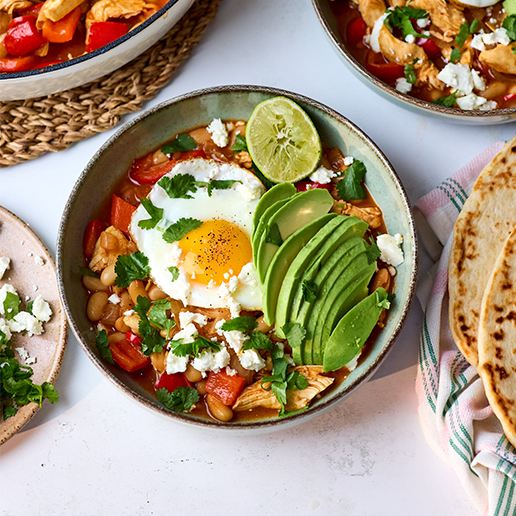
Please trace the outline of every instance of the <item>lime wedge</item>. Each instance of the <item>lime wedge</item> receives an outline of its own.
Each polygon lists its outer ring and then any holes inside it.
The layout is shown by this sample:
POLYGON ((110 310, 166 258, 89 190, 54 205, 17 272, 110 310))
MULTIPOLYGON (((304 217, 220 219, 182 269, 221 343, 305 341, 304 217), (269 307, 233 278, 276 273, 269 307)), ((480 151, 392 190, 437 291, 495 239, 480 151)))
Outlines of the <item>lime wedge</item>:
POLYGON ((259 103, 254 110, 247 124, 246 131, 246 137, 248 149, 253 161, 263 175, 272 181, 278 183, 287 182, 292 183, 300 180, 311 174, 316 168, 321 157, 322 149, 320 138, 316 128, 311 120, 304 110, 291 100, 285 97, 275 97, 259 103))

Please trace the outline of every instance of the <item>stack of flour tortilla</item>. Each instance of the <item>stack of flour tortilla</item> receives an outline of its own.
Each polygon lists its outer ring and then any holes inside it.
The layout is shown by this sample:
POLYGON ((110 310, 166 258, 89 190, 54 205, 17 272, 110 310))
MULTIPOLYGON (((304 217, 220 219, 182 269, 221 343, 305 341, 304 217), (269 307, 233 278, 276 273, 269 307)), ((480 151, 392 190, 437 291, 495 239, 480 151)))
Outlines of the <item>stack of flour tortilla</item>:
POLYGON ((509 441, 516 447, 516 137, 507 143, 494 160, 483 169, 454 226, 454 233, 449 265, 449 324, 455 342, 468 361, 476 368, 483 381, 487 397, 494 412, 500 420, 509 441))

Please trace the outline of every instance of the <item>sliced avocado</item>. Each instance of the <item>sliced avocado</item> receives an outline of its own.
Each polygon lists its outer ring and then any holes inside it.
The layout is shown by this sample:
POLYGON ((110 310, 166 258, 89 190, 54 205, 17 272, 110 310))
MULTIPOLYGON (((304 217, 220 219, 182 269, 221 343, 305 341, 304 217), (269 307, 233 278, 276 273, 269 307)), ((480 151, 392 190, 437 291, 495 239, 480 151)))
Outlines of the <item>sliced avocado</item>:
MULTIPOLYGON (((267 236, 274 230, 278 232, 283 242, 296 231, 316 219, 327 213, 333 205, 334 200, 330 193, 325 189, 313 189, 295 195, 287 199, 287 202, 268 219, 266 230, 259 235, 255 235, 259 240, 258 251, 256 257, 255 263, 260 281, 263 284, 270 263, 280 246, 267 241, 267 236)), ((284 201, 279 201, 266 211, 262 219, 267 215, 269 211, 277 206, 277 204, 284 201)))
POLYGON ((270 189, 263 195, 258 203, 254 214, 252 235, 254 235, 256 229, 266 210, 278 201, 285 199, 287 199, 296 193, 296 189, 294 185, 290 183, 282 183, 277 185, 276 185, 270 189))
POLYGON ((322 216, 296 231, 289 237, 285 241, 273 258, 268 269, 264 283, 262 287, 262 307, 264 314, 265 322, 270 325, 274 322, 275 318, 278 295, 282 285, 283 280, 292 262, 298 254, 319 231, 338 215, 333 213, 322 216))
POLYGON ((297 364, 312 364, 312 349, 311 345, 313 329, 309 327, 312 316, 318 316, 320 308, 313 309, 322 305, 326 294, 336 280, 340 278, 341 283, 349 284, 356 275, 363 269, 365 256, 367 247, 362 237, 354 236, 339 246, 331 256, 317 272, 314 277, 313 281, 317 288, 315 300, 311 302, 305 299, 302 293, 302 283, 298 284, 296 295, 302 299, 298 315, 291 314, 290 321, 300 323, 307 331, 307 337, 303 345, 296 349, 293 358, 297 364))
POLYGON ((376 269, 376 262, 367 265, 363 271, 354 279, 354 285, 341 289, 338 284, 329 292, 323 305, 317 316, 314 311, 307 332, 307 335, 309 331, 312 337, 312 359, 314 364, 322 364, 325 347, 330 335, 337 323, 350 309, 367 296, 368 292, 368 285, 376 269))
MULTIPOLYGON (((276 311, 276 332, 280 338, 285 338, 281 329, 291 317, 291 314, 297 314, 302 298, 302 286, 304 281, 308 282, 313 280, 318 271, 341 244, 352 236, 363 236, 368 227, 367 223, 353 216, 344 215, 333 219, 324 226, 297 255, 290 266, 283 280, 278 296, 276 311)), ((339 252, 344 252, 342 247, 339 252)))
POLYGON ((507 16, 510 16, 516 14, 516 0, 505 0, 502 5, 507 14, 507 16))
POLYGON ((346 313, 337 324, 326 344, 323 362, 324 372, 334 371, 344 366, 354 359, 360 352, 364 344, 372 332, 385 305, 388 295, 386 291, 382 288, 378 288, 375 292, 365 298, 346 313))

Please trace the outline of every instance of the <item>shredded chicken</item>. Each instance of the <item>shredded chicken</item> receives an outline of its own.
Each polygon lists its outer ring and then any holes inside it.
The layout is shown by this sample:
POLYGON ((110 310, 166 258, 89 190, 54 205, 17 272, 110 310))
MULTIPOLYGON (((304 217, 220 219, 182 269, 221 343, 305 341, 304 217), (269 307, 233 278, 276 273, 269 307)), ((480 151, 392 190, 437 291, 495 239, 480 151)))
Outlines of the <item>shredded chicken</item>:
MULTIPOLYGON (((305 376, 309 384, 308 388, 301 390, 297 389, 287 390, 287 401, 286 410, 291 411, 298 410, 306 407, 313 398, 332 384, 334 379, 321 374, 323 370, 323 366, 298 366, 292 369, 297 371, 305 376)), ((262 407, 280 410, 281 406, 272 391, 263 389, 260 380, 244 389, 232 408, 236 411, 242 411, 251 409, 257 407, 262 407)))
POLYGON ((515 45, 505 45, 499 44, 492 49, 482 51, 479 56, 479 60, 501 73, 516 74, 516 56, 513 51, 515 45))
POLYGON ((408 43, 400 40, 393 36, 386 26, 383 26, 379 33, 379 45, 382 53, 388 61, 404 65, 414 63, 414 68, 416 72, 417 78, 421 83, 428 84, 437 89, 442 90, 445 88, 445 84, 437 78, 439 71, 429 60, 425 52, 421 47, 414 43, 408 43))
MULTIPOLYGON (((473 59, 473 51, 469 48, 467 43, 462 49, 461 56, 459 60, 460 64, 471 66, 473 59)), ((454 46, 448 43, 444 43, 441 47, 441 52, 443 56, 449 61, 451 60, 451 54, 454 46)))
POLYGON ((450 41, 458 34, 460 27, 466 20, 461 9, 454 4, 449 3, 445 0, 414 0, 410 3, 410 7, 422 9, 429 13, 432 24, 436 26, 441 32, 431 30, 430 32, 437 37, 446 41, 450 41))
POLYGON ((407 4, 406 0, 387 0, 389 6, 396 7, 401 7, 406 5, 407 4))
POLYGON ((48 19, 55 22, 61 19, 81 4, 84 0, 46 0, 38 16, 37 23, 37 27, 41 29, 46 19, 48 19))
POLYGON ((137 250, 136 245, 128 240, 121 231, 113 226, 109 226, 104 232, 102 232, 95 246, 94 253, 92 259, 90 260, 89 267, 92 271, 99 273, 108 266, 115 264, 119 255, 124 254, 128 254, 137 250), (109 246, 106 248, 101 245, 105 240, 108 240, 109 246))
POLYGON ((128 18, 140 14, 143 10, 145 6, 145 2, 142 0, 98 0, 92 7, 87 16, 87 22, 103 22, 113 18, 128 18))
POLYGON ((19 10, 30 7, 33 5, 30 1, 18 0, 0 0, 0 11, 4 11, 10 14, 15 10, 19 10))
POLYGON ((376 229, 381 225, 382 219, 382 213, 377 207, 367 207, 363 208, 355 206, 349 203, 341 201, 335 201, 331 211, 340 214, 349 215, 353 215, 368 223, 371 228, 376 229))
POLYGON ((377 19, 385 13, 386 6, 383 0, 358 0, 358 2, 361 14, 365 22, 369 27, 373 27, 377 19))
POLYGON ((242 151, 235 155, 235 159, 240 166, 247 168, 251 168, 252 166, 252 159, 250 155, 247 151, 242 151))

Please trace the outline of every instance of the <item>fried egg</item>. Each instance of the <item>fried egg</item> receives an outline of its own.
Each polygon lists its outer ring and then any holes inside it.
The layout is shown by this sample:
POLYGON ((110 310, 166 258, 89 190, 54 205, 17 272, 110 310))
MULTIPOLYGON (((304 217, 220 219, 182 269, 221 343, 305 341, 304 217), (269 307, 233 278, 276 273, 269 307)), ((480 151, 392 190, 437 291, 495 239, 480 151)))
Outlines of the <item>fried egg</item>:
POLYGON ((133 215, 130 228, 131 235, 141 252, 149 259, 152 280, 169 296, 182 301, 186 305, 209 308, 230 308, 232 316, 237 316, 240 309, 261 310, 261 295, 259 283, 252 259, 251 235, 253 215, 260 198, 266 189, 253 173, 236 165, 198 158, 178 163, 165 177, 189 174, 197 181, 209 183, 214 180, 235 180, 234 184, 228 189, 213 189, 210 196, 205 186, 199 186, 196 191, 188 191, 190 199, 169 197, 165 190, 157 183, 147 197, 155 207, 163 209, 163 216, 154 229, 142 229, 138 223, 149 219, 149 214, 143 205, 139 206, 133 215), (168 243, 162 238, 166 228, 184 218, 202 220, 201 226, 187 233, 178 242, 168 243), (178 278, 170 269, 175 267, 179 272, 178 278))

